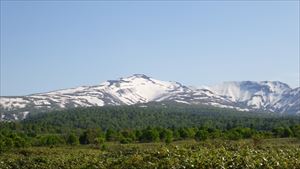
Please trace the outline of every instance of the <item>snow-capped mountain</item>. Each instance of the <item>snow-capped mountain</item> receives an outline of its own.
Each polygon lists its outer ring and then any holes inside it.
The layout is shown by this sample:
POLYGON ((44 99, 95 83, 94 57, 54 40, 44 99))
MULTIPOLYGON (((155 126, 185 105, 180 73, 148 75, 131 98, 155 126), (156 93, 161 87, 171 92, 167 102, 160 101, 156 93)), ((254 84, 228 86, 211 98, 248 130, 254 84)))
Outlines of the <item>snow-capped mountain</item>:
MULTIPOLYGON (((208 89, 219 95, 228 97, 228 99, 241 104, 248 107, 253 110, 264 110, 268 111, 273 110, 274 103, 278 103, 279 100, 283 99, 283 94, 289 95, 292 89, 288 85, 281 82, 275 81, 264 81, 260 82, 246 81, 240 82, 225 82, 221 84, 210 87, 208 89)), ((289 97, 284 97, 287 98, 289 97)))
POLYGON ((285 112, 293 114, 293 113, 300 114, 300 87, 284 92, 281 97, 276 103, 272 105, 271 109, 275 112, 285 112))
POLYGON ((202 88, 188 87, 176 82, 170 82, 158 80, 141 74, 135 74, 135 75, 117 80, 109 80, 95 86, 83 86, 75 88, 54 91, 50 92, 17 97, 1 97, 0 102, 1 120, 11 120, 24 119, 29 113, 78 107, 98 106, 111 105, 129 105, 154 101, 158 102, 163 101, 173 101, 188 104, 202 104, 225 108, 231 108, 244 111, 267 111, 293 114, 300 113, 300 88, 292 89, 286 84, 279 82, 253 82, 249 81, 239 82, 226 82, 222 84, 214 86, 202 88))

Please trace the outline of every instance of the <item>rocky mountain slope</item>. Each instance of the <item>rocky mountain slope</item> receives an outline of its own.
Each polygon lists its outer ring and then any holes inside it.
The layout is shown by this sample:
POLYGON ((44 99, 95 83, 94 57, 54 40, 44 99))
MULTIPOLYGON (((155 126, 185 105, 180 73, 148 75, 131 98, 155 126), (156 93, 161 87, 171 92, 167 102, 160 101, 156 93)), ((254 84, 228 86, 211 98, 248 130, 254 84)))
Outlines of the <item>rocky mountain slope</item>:
POLYGON ((2 96, 0 99, 0 106, 1 120, 12 120, 25 119, 28 113, 37 112, 42 112, 59 109, 79 107, 114 105, 129 105, 139 103, 145 103, 153 101, 157 102, 164 101, 172 101, 189 104, 202 104, 225 108, 231 108, 244 111, 262 111, 275 112, 289 114, 300 114, 300 88, 291 89, 288 85, 281 82, 270 82, 272 81, 256 82, 247 81, 239 82, 226 82, 219 85, 201 88, 189 87, 183 85, 177 82, 160 81, 142 74, 135 74, 135 75, 117 80, 109 80, 99 85, 93 86, 83 86, 75 88, 54 91, 46 93, 34 94, 25 96, 11 97, 2 96))

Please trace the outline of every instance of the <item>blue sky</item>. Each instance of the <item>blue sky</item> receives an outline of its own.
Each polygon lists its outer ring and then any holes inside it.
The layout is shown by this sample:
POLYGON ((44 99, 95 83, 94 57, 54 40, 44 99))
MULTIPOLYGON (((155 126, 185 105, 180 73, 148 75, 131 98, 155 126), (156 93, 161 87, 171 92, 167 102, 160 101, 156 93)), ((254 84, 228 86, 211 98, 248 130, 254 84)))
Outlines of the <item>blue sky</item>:
POLYGON ((191 1, 187 2, 175 1, 145 1, 141 2, 131 1, 98 2, 94 1, 85 2, 81 1, 28 1, 1 1, 1 95, 22 95, 84 85, 96 85, 108 79, 115 79, 137 73, 142 73, 163 80, 177 81, 187 85, 207 85, 219 83, 223 81, 259 80, 277 80, 285 82, 294 87, 299 86, 299 1, 265 1, 261 2, 237 1, 215 1, 211 2, 203 1, 191 1))

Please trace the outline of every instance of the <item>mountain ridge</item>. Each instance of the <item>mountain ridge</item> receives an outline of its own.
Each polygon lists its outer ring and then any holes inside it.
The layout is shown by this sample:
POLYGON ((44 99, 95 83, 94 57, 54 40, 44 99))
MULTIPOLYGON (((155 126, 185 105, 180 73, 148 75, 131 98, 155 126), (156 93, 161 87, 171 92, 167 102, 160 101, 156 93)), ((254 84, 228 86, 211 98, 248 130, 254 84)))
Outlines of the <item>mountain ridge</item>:
POLYGON ((262 81, 258 82, 252 81, 242 81, 238 82, 234 81, 228 82, 224 82, 218 85, 201 88, 186 86, 178 82, 166 81, 158 80, 143 74, 133 74, 132 76, 119 78, 118 80, 108 80, 98 85, 90 86, 81 86, 72 88, 56 90, 44 93, 40 93, 23 96, 0 96, 0 120, 13 120, 24 119, 30 112, 42 112, 61 109, 79 107, 101 106, 110 105, 130 105, 140 103, 168 101, 173 101, 188 104, 200 104, 224 108, 230 108, 242 111, 258 111, 275 112, 285 114, 300 114, 300 87, 292 89, 287 84, 277 81, 262 81))

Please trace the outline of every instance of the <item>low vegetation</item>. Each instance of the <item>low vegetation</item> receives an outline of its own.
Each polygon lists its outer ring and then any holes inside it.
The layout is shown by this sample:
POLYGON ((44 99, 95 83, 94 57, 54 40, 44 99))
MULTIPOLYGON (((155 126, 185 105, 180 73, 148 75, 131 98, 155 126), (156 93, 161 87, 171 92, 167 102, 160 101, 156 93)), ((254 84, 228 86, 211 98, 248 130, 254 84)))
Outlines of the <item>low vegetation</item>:
POLYGON ((163 168, 169 169, 170 168, 195 168, 199 169, 204 168, 249 168, 253 169, 260 168, 268 168, 295 169, 300 167, 300 142, 294 139, 277 139, 265 139, 258 145, 254 144, 253 140, 249 139, 236 141, 208 140, 199 142, 191 141, 184 141, 174 142, 170 144, 158 143, 126 144, 109 143, 104 147, 70 146, 40 147, 22 148, 6 152, 0 156, 0 168, 14 169, 13 168, 35 169, 62 168, 60 169, 70 168, 75 169, 80 168, 99 169, 97 168, 122 169, 127 169, 140 168, 144 169, 163 168))

